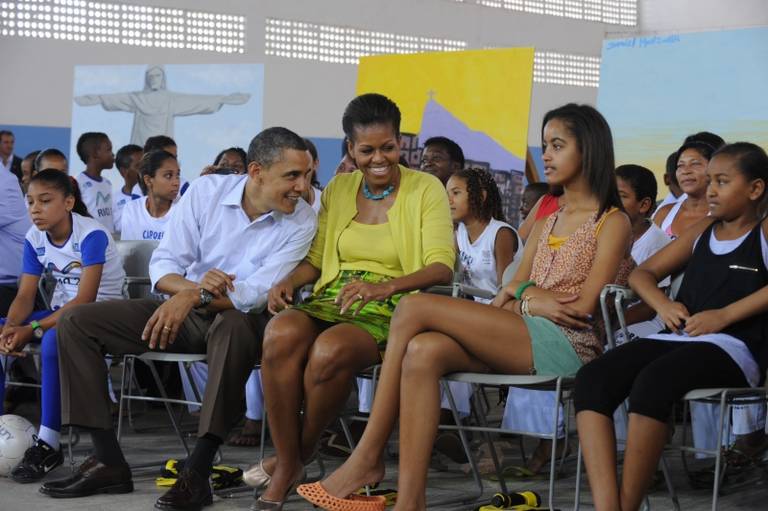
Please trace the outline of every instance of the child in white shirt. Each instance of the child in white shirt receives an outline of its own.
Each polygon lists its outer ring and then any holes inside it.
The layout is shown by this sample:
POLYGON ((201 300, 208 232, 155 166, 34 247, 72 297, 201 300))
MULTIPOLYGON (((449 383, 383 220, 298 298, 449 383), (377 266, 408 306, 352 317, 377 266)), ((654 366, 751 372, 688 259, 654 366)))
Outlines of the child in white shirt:
POLYGON ((121 239, 126 240, 150 240, 159 241, 163 238, 173 205, 179 193, 180 185, 180 168, 174 155, 163 150, 158 150, 144 155, 140 163, 139 172, 142 188, 146 193, 146 197, 128 203, 123 210, 121 222, 121 239))
POLYGON ((102 171, 113 168, 115 157, 112 150, 112 144, 106 133, 94 132, 87 132, 80 136, 77 143, 77 153, 86 166, 86 170, 77 176, 79 186, 83 201, 90 215, 107 229, 111 233, 115 232, 113 212, 112 185, 108 179, 102 176, 102 171))

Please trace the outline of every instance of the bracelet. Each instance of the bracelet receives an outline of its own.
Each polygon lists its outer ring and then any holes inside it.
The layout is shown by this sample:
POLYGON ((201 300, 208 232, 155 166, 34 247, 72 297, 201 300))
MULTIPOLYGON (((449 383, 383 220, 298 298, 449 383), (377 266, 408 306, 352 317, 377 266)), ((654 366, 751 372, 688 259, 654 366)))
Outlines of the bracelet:
POLYGON ((521 300, 523 292, 529 287, 537 285, 534 281, 530 280, 520 284, 515 292, 514 296, 517 300, 521 300))

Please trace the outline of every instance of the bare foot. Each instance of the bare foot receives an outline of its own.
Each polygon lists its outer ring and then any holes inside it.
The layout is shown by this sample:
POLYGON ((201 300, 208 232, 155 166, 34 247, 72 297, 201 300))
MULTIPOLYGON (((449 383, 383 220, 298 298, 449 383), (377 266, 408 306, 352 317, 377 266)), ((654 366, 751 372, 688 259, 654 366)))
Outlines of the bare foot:
MULTIPOLYGON (((538 474, 545 466, 549 465, 551 461, 552 441, 542 439, 539 442, 532 456, 528 461, 526 467, 534 474, 538 474)), ((563 451, 565 448, 565 441, 558 441, 558 457, 562 456, 563 451)))
POLYGON ((245 423, 242 429, 239 433, 233 435, 228 439, 227 444, 231 446, 246 447, 254 447, 259 445, 261 440, 261 421, 257 421, 246 418, 245 423))
POLYGON ((331 495, 340 498, 345 498, 359 489, 365 486, 380 482, 383 478, 385 473, 385 466, 383 460, 380 458, 374 461, 360 459, 354 453, 346 462, 321 483, 324 489, 331 495))

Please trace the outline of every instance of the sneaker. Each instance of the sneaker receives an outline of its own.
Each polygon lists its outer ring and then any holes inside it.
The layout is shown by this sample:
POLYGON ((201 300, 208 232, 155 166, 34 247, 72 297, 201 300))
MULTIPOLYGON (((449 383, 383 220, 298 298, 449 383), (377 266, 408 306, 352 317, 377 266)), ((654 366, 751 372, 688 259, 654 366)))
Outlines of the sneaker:
POLYGON ((55 449, 44 441, 35 436, 35 444, 31 447, 27 449, 22 460, 11 472, 11 478, 15 481, 21 483, 29 483, 39 481, 49 472, 63 463, 63 456, 60 450, 55 449))

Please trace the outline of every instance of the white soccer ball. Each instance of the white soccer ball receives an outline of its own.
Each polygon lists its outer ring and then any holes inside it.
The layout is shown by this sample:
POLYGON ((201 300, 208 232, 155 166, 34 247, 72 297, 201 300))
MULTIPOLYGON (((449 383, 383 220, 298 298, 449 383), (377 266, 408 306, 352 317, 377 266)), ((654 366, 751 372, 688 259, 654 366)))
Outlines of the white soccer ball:
POLYGON ((22 459, 26 450, 34 444, 35 427, 25 418, 15 415, 4 415, 0 417, 0 476, 8 477, 11 471, 22 459))

